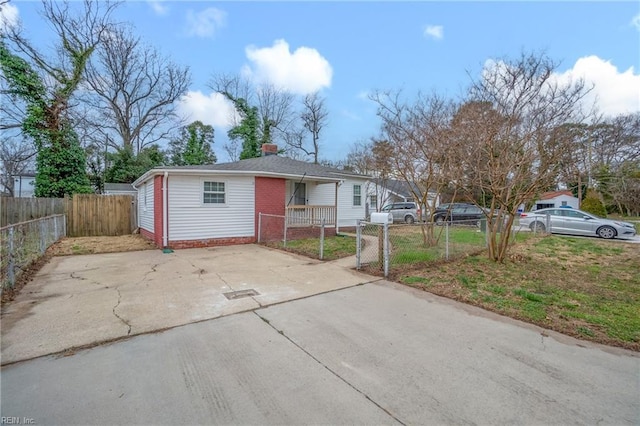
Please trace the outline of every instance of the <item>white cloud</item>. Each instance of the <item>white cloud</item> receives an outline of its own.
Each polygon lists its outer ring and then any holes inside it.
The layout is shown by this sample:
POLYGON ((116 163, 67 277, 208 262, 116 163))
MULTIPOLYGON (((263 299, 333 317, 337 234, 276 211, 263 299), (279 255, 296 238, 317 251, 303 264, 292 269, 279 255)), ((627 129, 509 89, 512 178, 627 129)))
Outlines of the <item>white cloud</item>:
POLYGON ((361 100, 368 101, 370 100, 370 92, 366 90, 363 90, 356 95, 357 98, 361 100))
POLYGON ((303 95, 314 92, 331 85, 333 70, 328 61, 315 49, 307 47, 299 47, 294 52, 290 51, 288 43, 284 40, 276 40, 272 47, 260 48, 253 46, 246 47, 246 55, 252 64, 243 67, 242 73, 246 76, 251 78, 258 83, 267 83, 291 92, 303 95))
POLYGON ((232 103, 220 93, 214 92, 206 95, 199 91, 190 91, 181 98, 178 104, 178 114, 189 122, 198 120, 217 129, 220 128, 226 129, 230 128, 239 117, 232 103))
POLYGON ((635 27, 639 32, 640 30, 640 13, 638 14, 632 18, 631 23, 631 25, 635 27))
POLYGON ((444 30, 443 26, 439 25, 430 25, 426 26, 423 34, 425 37, 429 37, 434 39, 439 40, 443 39, 444 34, 444 30))
POLYGON ((148 0, 147 2, 154 12, 158 15, 165 15, 169 12, 169 8, 164 1, 154 0, 148 0))
POLYGON ((188 26, 187 33, 190 36, 195 36, 204 38, 209 37, 213 37, 219 29, 225 26, 227 14, 223 10, 211 7, 199 12, 194 12, 193 10, 189 10, 186 17, 188 26))
POLYGON ((18 25, 19 19, 19 13, 18 8, 14 5, 10 3, 4 3, 0 8, 0 33, 4 33, 8 28, 18 25))
POLYGON ((640 112, 640 74, 631 67, 625 71, 620 71, 610 62, 593 55, 578 59, 572 68, 562 73, 556 73, 555 77, 560 82, 566 82, 583 78, 589 87, 593 84, 593 89, 584 99, 587 107, 596 102, 598 111, 609 116, 634 112, 640 112))

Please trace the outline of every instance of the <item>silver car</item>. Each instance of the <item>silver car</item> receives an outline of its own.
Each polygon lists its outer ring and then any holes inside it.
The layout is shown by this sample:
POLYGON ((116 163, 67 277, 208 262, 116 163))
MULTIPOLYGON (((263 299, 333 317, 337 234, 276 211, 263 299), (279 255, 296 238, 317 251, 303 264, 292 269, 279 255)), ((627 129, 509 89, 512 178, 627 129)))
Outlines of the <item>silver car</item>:
POLYGON ((414 202, 398 202, 384 206, 381 210, 386 213, 388 212, 392 213, 394 222, 403 222, 411 224, 422 219, 422 212, 419 206, 414 202))
POLYGON ((621 221, 605 219, 577 209, 567 208, 547 208, 521 214, 520 219, 520 226, 524 226, 528 227, 533 231, 545 232, 549 226, 549 232, 552 233, 585 236, 598 236, 605 239, 620 238, 632 238, 637 234, 634 225, 630 223, 621 221))

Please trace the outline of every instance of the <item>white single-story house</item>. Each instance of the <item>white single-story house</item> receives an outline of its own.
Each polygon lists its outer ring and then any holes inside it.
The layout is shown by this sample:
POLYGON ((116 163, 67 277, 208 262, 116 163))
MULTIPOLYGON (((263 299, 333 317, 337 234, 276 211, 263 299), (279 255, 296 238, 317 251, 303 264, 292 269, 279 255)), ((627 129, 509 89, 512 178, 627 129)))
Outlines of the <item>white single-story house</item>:
POLYGON ((14 195, 12 197, 21 198, 29 198, 35 196, 35 172, 23 172, 23 173, 10 177, 12 188, 6 188, 4 191, 14 195))
POLYGON ((286 222, 286 229, 310 227, 324 221, 328 234, 336 233, 342 228, 355 228, 357 220, 365 218, 365 192, 368 176, 278 156, 276 144, 264 144, 262 157, 221 164, 190 166, 161 167, 150 170, 134 182, 138 199, 138 224, 141 234, 153 240, 158 247, 181 248, 256 242, 263 233, 281 234, 286 222))
POLYGON ((128 183, 105 183, 104 186, 104 192, 103 190, 104 195, 130 195, 135 197, 137 195, 137 191, 132 185, 128 183))
MULTIPOLYGON (((367 203, 368 213, 373 212, 380 211, 385 205, 398 202, 422 201, 416 200, 414 194, 422 194, 422 190, 415 184, 410 184, 404 180, 390 179, 391 178, 383 179, 378 178, 370 181, 367 187, 367 203)), ((439 204, 439 196, 435 193, 427 192, 427 202, 432 206, 439 204)), ((421 206, 424 212, 426 206, 421 206)))
POLYGON ((574 208, 578 209, 580 205, 580 201, 577 197, 573 196, 572 192, 568 190, 562 190, 558 191, 554 191, 543 193, 540 197, 534 204, 533 210, 536 210, 546 208, 557 208, 561 207, 574 208))

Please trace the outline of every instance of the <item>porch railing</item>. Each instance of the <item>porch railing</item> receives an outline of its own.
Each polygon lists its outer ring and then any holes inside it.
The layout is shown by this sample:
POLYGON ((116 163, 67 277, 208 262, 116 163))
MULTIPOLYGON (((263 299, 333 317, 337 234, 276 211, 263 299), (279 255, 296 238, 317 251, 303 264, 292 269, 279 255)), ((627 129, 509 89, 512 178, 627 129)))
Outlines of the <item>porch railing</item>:
POLYGON ((286 214, 287 226, 303 226, 320 225, 323 218, 326 226, 336 225, 336 206, 318 205, 293 205, 286 207, 286 214))

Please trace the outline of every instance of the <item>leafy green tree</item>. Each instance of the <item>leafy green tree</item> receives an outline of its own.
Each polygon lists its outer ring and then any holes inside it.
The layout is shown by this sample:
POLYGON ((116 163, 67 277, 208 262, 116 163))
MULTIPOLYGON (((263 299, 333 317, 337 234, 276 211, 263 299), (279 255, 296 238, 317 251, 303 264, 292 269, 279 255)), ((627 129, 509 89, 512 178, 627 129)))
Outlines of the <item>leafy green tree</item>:
POLYGON ((229 138, 233 141, 238 139, 242 141, 242 149, 240 155, 240 159, 256 158, 261 156, 261 145, 262 141, 259 135, 260 122, 257 107, 249 105, 245 99, 233 97, 230 93, 223 93, 229 100, 233 102, 236 109, 241 116, 241 120, 239 124, 231 128, 227 133, 229 138))
POLYGON ((196 121, 182 128, 180 137, 171 141, 170 146, 171 164, 180 166, 185 165, 199 165, 216 163, 217 159, 212 147, 214 140, 214 130, 212 126, 203 124, 201 121, 196 121))
POLYGON ((105 176, 105 181, 113 183, 132 183, 139 177, 150 169, 166 164, 166 155, 157 144, 143 148, 136 156, 133 152, 133 146, 127 146, 120 149, 117 152, 108 154, 110 166, 106 169, 105 176))
POLYGON ((606 217, 607 213, 606 209, 597 192, 593 190, 588 190, 587 195, 580 205, 580 208, 585 211, 601 217, 606 217))

